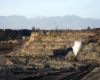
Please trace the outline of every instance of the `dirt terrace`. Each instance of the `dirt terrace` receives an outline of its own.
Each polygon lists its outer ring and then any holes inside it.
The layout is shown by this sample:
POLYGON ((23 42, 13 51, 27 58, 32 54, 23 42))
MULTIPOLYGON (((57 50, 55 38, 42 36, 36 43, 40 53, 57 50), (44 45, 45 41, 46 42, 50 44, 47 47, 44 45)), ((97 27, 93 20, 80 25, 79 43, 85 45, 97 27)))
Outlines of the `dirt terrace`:
MULTIPOLYGON (((100 56, 99 58, 100 52, 100 29, 94 29, 92 30, 88 30, 74 31, 70 30, 64 31, 44 31, 35 32, 31 33, 31 35, 28 41, 22 40, 18 40, 18 39, 14 41, 12 40, 1 41, 0 48, 0 71, 0 79, 3 80, 7 79, 8 80, 14 79, 17 80, 21 79, 22 80, 34 79, 35 80, 45 80, 54 79, 59 80, 68 79, 66 80, 75 79, 79 80, 81 79, 85 79, 83 80, 89 79, 89 75, 88 73, 92 74, 91 72, 92 70, 96 71, 95 69, 99 68, 100 56), (73 52, 71 48, 72 47, 75 40, 79 40, 81 36, 83 45, 82 45, 77 57, 78 61, 74 61, 74 57, 73 52), (85 76, 87 77, 84 77, 85 76)), ((93 79, 95 79, 95 75, 94 74, 93 79)), ((94 73, 99 73, 97 72, 96 72, 94 73)), ((97 76, 99 76, 98 74, 97 76)), ((99 80, 99 78, 97 79, 99 80)))

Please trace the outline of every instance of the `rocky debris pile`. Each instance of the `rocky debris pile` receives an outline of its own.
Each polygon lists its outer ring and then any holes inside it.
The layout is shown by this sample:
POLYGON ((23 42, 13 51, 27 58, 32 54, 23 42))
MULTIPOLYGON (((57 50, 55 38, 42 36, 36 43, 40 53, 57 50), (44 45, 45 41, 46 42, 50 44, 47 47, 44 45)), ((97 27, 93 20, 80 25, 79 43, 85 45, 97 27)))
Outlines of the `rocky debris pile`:
POLYGON ((7 56, 17 57, 22 56, 32 56, 30 57, 34 56, 32 57, 37 56, 48 56, 61 57, 65 57, 74 56, 73 52, 71 48, 73 46, 74 42, 75 41, 80 40, 78 39, 82 38, 82 45, 80 50, 78 54, 78 56, 88 57, 86 56, 93 57, 99 57, 100 53, 100 46, 99 46, 100 44, 99 39, 100 41, 100 37, 98 36, 96 31, 88 30, 79 31, 75 30, 77 31, 73 30, 73 31, 68 30, 68 31, 59 32, 59 31, 52 33, 54 32, 50 32, 50 31, 43 34, 43 31, 42 34, 39 32, 32 32, 31 35, 30 40, 28 41, 24 44, 23 44, 21 48, 17 50, 6 55, 7 56))

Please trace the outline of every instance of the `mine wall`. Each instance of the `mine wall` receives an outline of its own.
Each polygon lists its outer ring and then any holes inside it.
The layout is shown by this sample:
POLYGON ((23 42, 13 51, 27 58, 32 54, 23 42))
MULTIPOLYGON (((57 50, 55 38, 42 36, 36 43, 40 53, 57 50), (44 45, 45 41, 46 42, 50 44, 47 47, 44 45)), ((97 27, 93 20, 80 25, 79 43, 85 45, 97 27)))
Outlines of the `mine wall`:
POLYGON ((99 29, 97 30, 77 30, 69 31, 71 30, 61 31, 46 31, 48 32, 42 31, 36 32, 32 32, 30 37, 28 37, 29 40, 24 44, 23 44, 21 48, 16 50, 15 52, 10 52, 10 53, 6 55, 9 56, 18 56, 16 57, 21 56, 33 56, 31 57, 38 56, 47 56, 64 57, 70 57, 74 56, 73 51, 71 49, 74 44, 75 41, 80 41, 80 37, 81 39, 82 45, 80 51, 78 53, 78 57, 86 57, 90 56, 94 58, 99 57, 100 53, 100 39, 99 35, 96 34, 98 34, 100 30, 99 29))

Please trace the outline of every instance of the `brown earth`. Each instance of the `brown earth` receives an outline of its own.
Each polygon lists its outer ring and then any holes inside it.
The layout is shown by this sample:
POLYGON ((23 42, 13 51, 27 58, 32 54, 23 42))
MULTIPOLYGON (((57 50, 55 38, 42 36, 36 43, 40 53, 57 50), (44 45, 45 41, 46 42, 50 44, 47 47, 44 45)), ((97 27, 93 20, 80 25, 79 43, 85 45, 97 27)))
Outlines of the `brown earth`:
MULTIPOLYGON (((90 62, 98 64, 100 63, 100 29, 98 28, 99 29, 84 30, 78 31, 80 30, 75 30, 57 31, 46 31, 32 32, 30 38, 29 37, 27 38, 23 37, 24 40, 20 39, 22 40, 15 39, 17 40, 11 40, 0 41, 0 74, 1 72, 0 76, 1 80, 5 80, 5 79, 9 80, 13 79, 18 80, 20 79, 25 80, 31 79, 38 80, 50 79, 55 80, 61 80, 65 78, 63 75, 68 76, 68 74, 73 74, 73 72, 74 70, 77 74, 77 71, 81 71, 83 72, 87 65, 86 63, 90 63, 90 62), (70 60, 70 57, 72 60, 74 56, 71 48, 76 40, 80 40, 78 39, 82 38, 82 45, 77 57, 78 61, 76 62, 70 60), (80 61, 84 63, 79 63, 80 61), (27 40, 29 41, 25 41, 25 39, 27 40), (50 57, 52 56, 53 58, 50 57), (8 74, 9 72, 9 76, 8 74), (50 77, 51 76, 53 77, 50 77)), ((83 77, 80 79, 86 80, 90 80, 94 79, 99 80, 99 65, 97 69, 97 67, 93 68, 94 69, 91 73, 91 69, 89 73, 89 74, 85 75, 87 76, 83 78, 83 77), (98 78, 98 79, 96 78, 97 76, 98 78)), ((1 37, 3 37, 2 35, 1 37)), ((81 72, 80 74, 82 74, 81 72)), ((74 80, 74 77, 73 78, 74 80)))

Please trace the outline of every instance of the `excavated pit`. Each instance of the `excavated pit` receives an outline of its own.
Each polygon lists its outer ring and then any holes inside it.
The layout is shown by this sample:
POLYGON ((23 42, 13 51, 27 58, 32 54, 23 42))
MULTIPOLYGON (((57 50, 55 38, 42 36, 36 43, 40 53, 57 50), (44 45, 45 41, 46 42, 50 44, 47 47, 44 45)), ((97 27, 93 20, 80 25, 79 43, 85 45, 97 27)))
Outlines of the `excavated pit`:
POLYGON ((96 68, 100 67, 100 63, 99 65, 100 59, 99 60, 100 54, 100 29, 92 29, 90 30, 80 30, 82 31, 76 30, 56 31, 52 31, 42 32, 44 31, 36 32, 32 32, 30 37, 27 38, 23 37, 24 40, 16 41, 16 43, 14 43, 12 39, 12 41, 1 41, 0 50, 0 79, 3 80, 7 79, 8 80, 33 80, 31 79, 38 80, 79 80, 81 79, 90 73, 96 68), (79 51, 77 56, 77 60, 75 60, 73 52, 71 47, 73 46, 74 42, 75 41, 80 39, 80 36, 82 39, 82 45, 80 51, 79 51), (28 40, 25 40, 26 39, 28 40))

